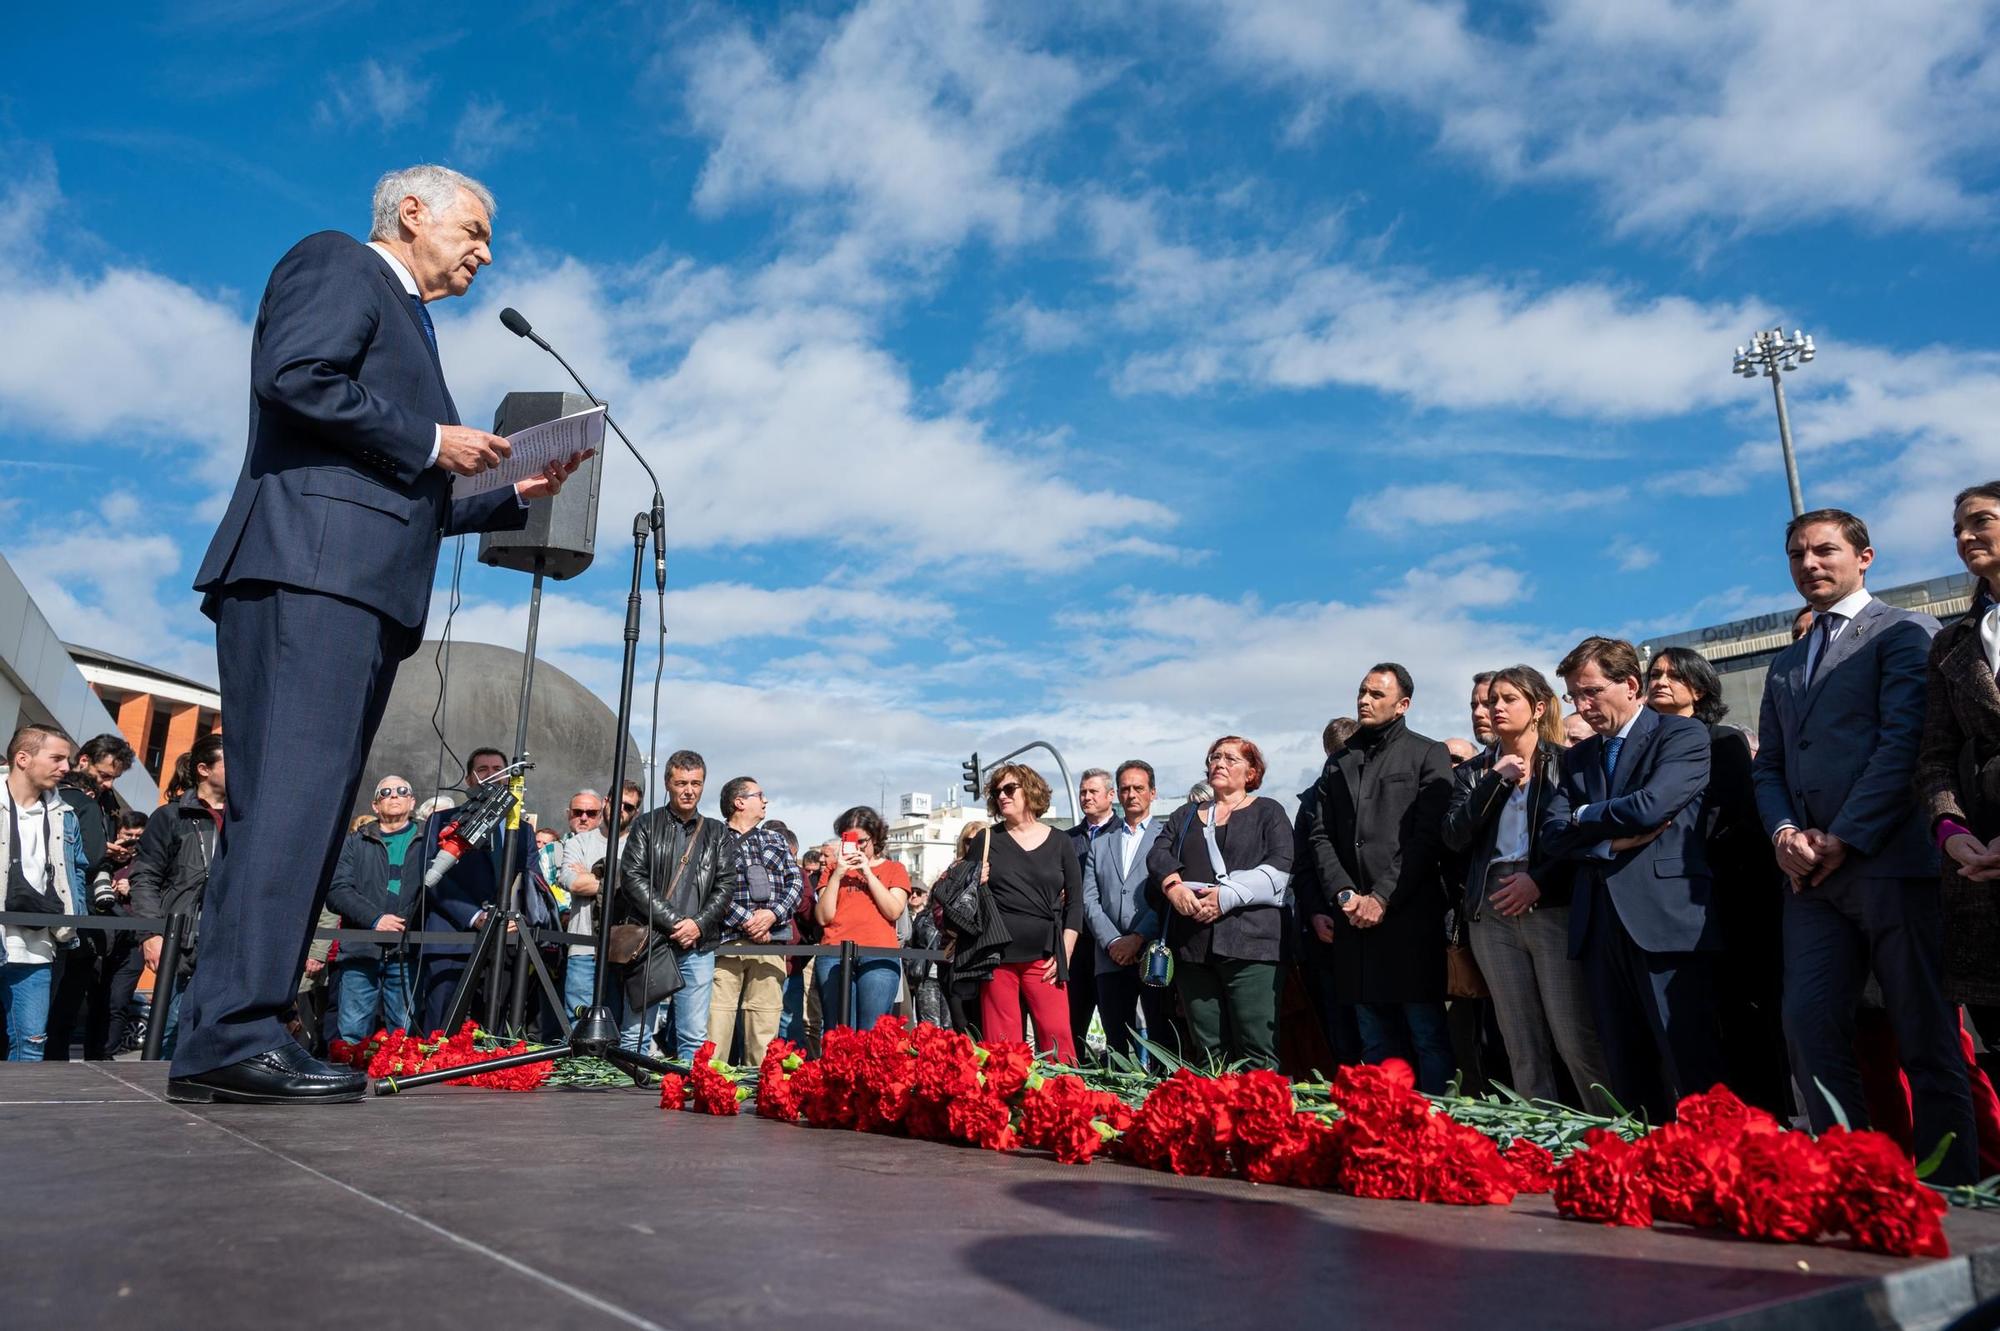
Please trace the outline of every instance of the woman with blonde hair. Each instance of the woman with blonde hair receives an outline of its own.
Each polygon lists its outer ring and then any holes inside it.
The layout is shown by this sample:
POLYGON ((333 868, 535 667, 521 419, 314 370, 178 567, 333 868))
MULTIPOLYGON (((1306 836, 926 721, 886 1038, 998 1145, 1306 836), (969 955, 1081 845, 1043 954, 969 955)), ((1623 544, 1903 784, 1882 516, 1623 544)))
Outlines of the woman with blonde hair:
POLYGON ((1570 871, 1562 861, 1542 856, 1538 830, 1554 790, 1563 744, 1562 719, 1553 688, 1533 667, 1518 665, 1494 673, 1490 683, 1491 722, 1497 737, 1493 748, 1459 766, 1443 827, 1443 843, 1468 857, 1460 915, 1474 956, 1488 985, 1511 1068, 1514 1089, 1533 1099, 1558 1100, 1558 1057, 1587 1107, 1604 1109, 1607 1102, 1591 1087, 1608 1085, 1608 1074, 1591 1013, 1589 991, 1581 964, 1568 955, 1570 871))

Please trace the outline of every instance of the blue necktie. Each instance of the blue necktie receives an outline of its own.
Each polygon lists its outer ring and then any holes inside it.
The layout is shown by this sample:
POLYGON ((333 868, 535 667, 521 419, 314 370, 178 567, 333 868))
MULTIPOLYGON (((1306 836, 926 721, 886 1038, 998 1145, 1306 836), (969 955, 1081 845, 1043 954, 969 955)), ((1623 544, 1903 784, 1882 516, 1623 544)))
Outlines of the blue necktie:
POLYGON ((1607 738, 1605 745, 1605 772, 1608 791, 1615 775, 1620 751, 1626 737, 1615 735, 1607 738))
POLYGON ((1833 629, 1839 617, 1828 611, 1817 616, 1812 630, 1817 639, 1816 648, 1812 654, 1811 664, 1807 674, 1807 685, 1811 685, 1823 663, 1830 648, 1833 629))
POLYGON ((415 294, 409 294, 408 298, 412 303, 421 323, 433 357, 437 358, 438 348, 433 321, 422 298, 415 294))

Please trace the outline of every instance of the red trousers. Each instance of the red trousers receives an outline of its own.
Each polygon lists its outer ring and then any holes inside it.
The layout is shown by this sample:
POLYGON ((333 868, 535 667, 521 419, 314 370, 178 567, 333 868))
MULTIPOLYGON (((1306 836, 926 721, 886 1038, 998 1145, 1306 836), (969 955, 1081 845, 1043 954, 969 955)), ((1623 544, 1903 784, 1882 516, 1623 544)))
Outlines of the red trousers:
POLYGON ((1041 978, 1047 961, 1001 963, 981 990, 981 1027, 984 1038, 990 1041, 1024 1040, 1023 1006, 1033 1022, 1038 1053, 1053 1047, 1059 1061, 1074 1067, 1076 1060, 1065 987, 1041 978))

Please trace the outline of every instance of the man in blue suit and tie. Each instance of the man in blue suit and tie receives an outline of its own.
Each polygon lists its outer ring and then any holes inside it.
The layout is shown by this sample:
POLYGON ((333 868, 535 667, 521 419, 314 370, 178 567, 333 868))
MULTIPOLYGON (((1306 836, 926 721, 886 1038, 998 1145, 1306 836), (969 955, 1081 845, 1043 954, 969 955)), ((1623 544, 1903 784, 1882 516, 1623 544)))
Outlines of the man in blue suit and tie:
POLYGON ((556 493, 578 458, 515 485, 453 499, 453 480, 499 467, 509 451, 505 440, 462 426, 445 382, 427 302, 467 292, 479 268, 491 262, 493 199, 478 182, 436 166, 418 166, 384 176, 375 189, 371 241, 325 231, 302 240, 277 263, 264 293, 253 335, 248 443, 243 471, 194 583, 215 623, 232 797, 198 928, 203 961, 187 993, 168 1093, 175 1100, 275 1103, 352 1101, 365 1093, 365 1078, 311 1058, 284 1027, 369 748, 400 662, 420 644, 442 536, 525 526, 528 500, 556 493))
POLYGON ((1712 959, 1719 942, 1710 911, 1712 880, 1705 854, 1701 815, 1710 773, 1711 741, 1705 726, 1693 719, 1658 714, 1645 706, 1641 661, 1629 641, 1593 636, 1576 646, 1558 666, 1572 704, 1595 733, 1564 752, 1558 782, 1541 827, 1548 851, 1577 864, 1568 950, 1584 964, 1613 1095, 1629 1109, 1646 1109, 1655 1123, 1665 1122, 1681 1096, 1710 1089, 1722 1076, 1712 959))
POLYGON ((1771 661, 1760 712, 1758 752, 1752 767, 1758 807, 1785 876, 1783 928, 1784 1022, 1795 1071, 1815 1133, 1837 1122, 1829 1094, 1855 1128, 1867 1126, 1866 1101, 1853 1047, 1856 1011, 1870 970, 1878 980, 1911 1092, 1916 1153, 1925 1159, 1948 1133, 1954 1138, 1932 1181, 1972 1183, 1978 1170, 1974 1115, 1955 1011, 1943 990, 1943 929, 1937 854, 1913 781, 1926 705, 1926 667, 1937 620, 1872 598, 1863 584, 1874 554, 1865 524, 1845 511, 1825 508, 1795 517, 1786 529, 1786 549, 1794 582, 1815 614, 1810 630, 1771 661))

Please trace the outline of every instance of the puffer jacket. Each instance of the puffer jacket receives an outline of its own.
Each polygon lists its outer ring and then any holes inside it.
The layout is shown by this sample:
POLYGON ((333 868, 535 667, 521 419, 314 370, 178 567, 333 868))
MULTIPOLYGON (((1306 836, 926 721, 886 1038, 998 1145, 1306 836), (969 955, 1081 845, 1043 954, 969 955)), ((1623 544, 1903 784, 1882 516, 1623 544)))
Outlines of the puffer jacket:
POLYGON ((139 917, 165 917, 180 913, 190 917, 179 965, 183 976, 192 974, 197 939, 195 929, 216 846, 218 827, 215 814, 190 790, 173 802, 162 806, 150 816, 134 858, 130 879, 132 912, 139 917))
POLYGON ((682 920, 693 918, 701 928, 695 950, 710 950, 717 945, 722 920, 736 887, 735 857, 730 848, 727 825, 713 817, 698 817, 686 865, 677 876, 679 829, 667 807, 651 810, 633 823, 621 854, 620 909, 625 920, 649 924, 664 937, 682 920))

